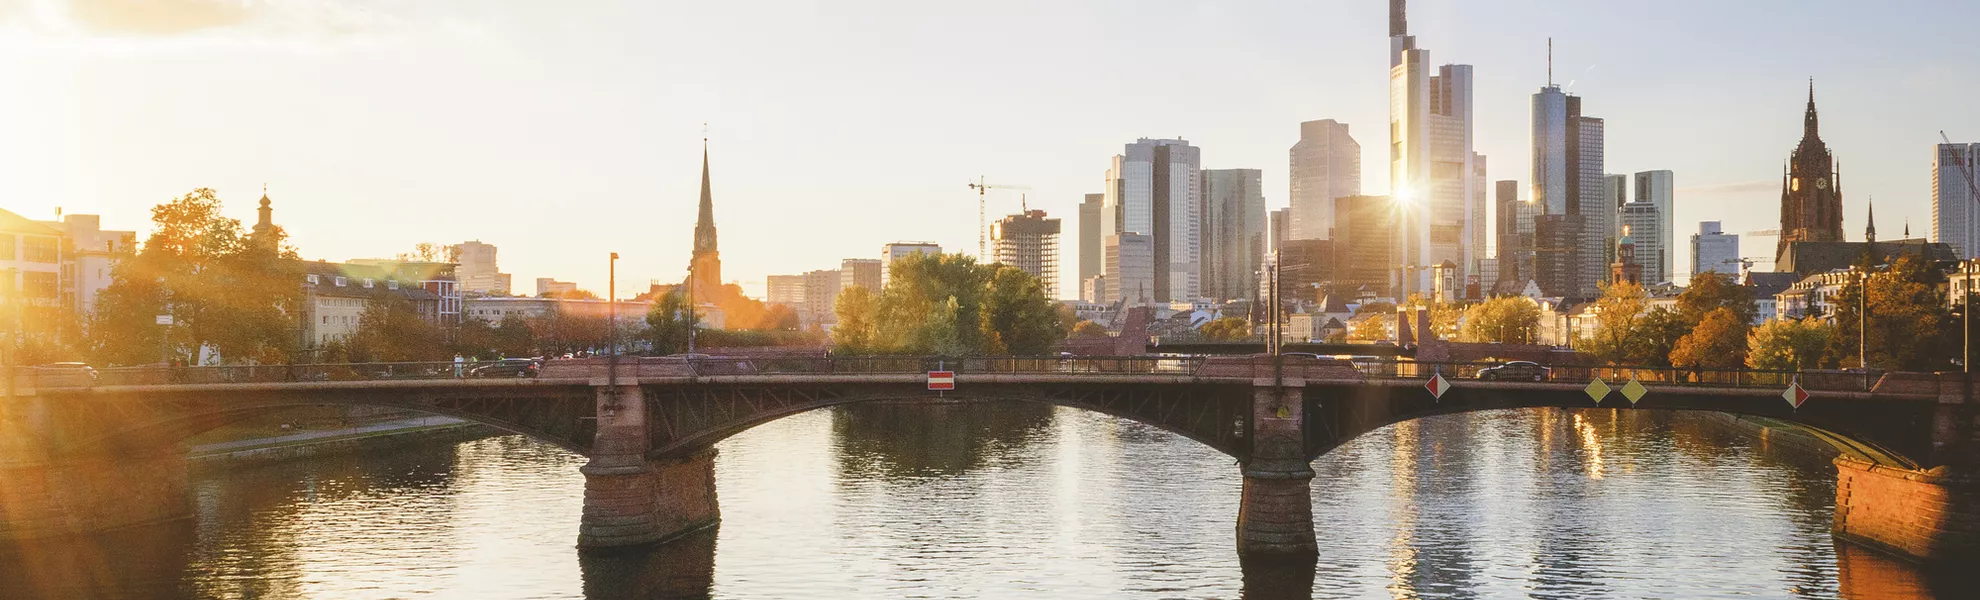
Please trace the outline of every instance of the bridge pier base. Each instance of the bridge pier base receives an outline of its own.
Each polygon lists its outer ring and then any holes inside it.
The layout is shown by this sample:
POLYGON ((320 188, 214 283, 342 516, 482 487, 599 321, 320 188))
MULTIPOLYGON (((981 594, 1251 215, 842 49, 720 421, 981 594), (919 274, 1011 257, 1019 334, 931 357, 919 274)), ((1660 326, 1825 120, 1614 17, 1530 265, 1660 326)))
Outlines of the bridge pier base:
POLYGON ((0 465, 0 540, 81 535, 184 518, 192 513, 188 495, 187 462, 183 454, 173 453, 141 456, 99 455, 60 458, 46 462, 0 465))
POLYGON ((1838 474, 1833 531, 1837 537, 1929 563, 1970 564, 1980 560, 1980 478, 1943 467, 1919 471, 1880 466, 1844 456, 1834 460, 1838 474))
POLYGON ((579 470, 587 477, 578 546, 582 548, 606 548, 635 546, 666 542, 718 524, 719 510, 715 493, 714 466, 715 449, 710 448, 682 458, 648 459, 647 408, 639 386, 599 387, 597 400, 598 428, 589 462, 579 470))
POLYGON ((1265 379, 1253 383, 1251 457, 1243 466, 1243 481, 1237 527, 1237 549, 1244 560, 1310 560, 1317 555, 1316 535, 1313 527, 1310 482, 1314 475, 1305 457, 1302 388, 1300 382, 1265 379))

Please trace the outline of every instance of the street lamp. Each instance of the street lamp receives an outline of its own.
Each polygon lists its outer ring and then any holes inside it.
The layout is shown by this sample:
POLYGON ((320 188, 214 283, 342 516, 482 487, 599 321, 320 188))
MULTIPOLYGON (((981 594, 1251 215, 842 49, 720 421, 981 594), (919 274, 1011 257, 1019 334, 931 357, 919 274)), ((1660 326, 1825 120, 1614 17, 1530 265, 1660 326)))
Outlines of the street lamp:
POLYGON ((1858 273, 1859 289, 1859 366, 1864 372, 1867 380, 1869 370, 1867 362, 1867 296, 1868 292, 1867 285, 1869 274, 1867 269, 1858 273))
POLYGON ((618 324, 616 316, 616 261, 621 257, 617 252, 611 252, 608 264, 608 336, 609 345, 608 366, 608 386, 616 386, 616 375, 619 351, 618 338, 618 324))

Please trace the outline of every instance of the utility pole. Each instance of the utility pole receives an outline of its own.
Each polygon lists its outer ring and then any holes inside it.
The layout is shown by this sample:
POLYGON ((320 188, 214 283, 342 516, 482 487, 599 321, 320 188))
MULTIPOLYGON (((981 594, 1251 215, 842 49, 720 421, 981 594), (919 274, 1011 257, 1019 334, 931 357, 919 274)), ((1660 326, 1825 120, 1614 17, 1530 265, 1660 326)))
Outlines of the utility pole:
POLYGON ((610 256, 608 271, 608 336, 610 349, 608 359, 608 388, 616 389, 616 376, 619 354, 618 331, 619 326, 616 316, 616 262, 620 257, 618 253, 612 252, 610 256))

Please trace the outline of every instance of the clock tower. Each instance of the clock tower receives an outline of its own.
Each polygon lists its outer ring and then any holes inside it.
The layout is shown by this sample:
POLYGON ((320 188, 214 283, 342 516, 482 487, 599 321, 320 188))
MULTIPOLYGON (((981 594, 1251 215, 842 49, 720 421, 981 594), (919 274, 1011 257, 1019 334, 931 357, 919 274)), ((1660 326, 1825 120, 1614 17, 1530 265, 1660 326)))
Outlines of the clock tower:
POLYGON ((1811 79, 1804 121, 1804 136, 1793 152, 1784 175, 1777 259, 1784 255, 1789 244, 1802 241, 1833 242, 1843 241, 1841 196, 1834 158, 1819 136, 1818 119, 1811 79))

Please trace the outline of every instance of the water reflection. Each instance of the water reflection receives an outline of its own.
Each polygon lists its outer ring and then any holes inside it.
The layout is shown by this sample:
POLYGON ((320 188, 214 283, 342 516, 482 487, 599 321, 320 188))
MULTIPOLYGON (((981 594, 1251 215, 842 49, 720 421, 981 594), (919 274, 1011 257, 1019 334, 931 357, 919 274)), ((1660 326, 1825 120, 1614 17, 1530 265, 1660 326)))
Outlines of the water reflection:
POLYGON ((723 444, 716 471, 725 522, 719 529, 660 548, 592 555, 573 549, 582 494, 579 457, 513 436, 247 469, 194 472, 196 519, 86 538, 0 546, 0 598, 396 598, 409 596, 647 598, 925 597, 1501 598, 1770 597, 1774 598, 1980 598, 1975 585, 1830 539, 1833 471, 1819 454, 1779 452, 1775 441, 1700 415, 1604 409, 1512 411, 1427 419, 1377 431, 1315 462, 1313 489, 1320 555, 1317 565, 1239 564, 1232 548, 1239 473, 1227 457, 1171 434, 1096 414, 1017 402, 934 406, 872 404, 802 414, 757 428, 723 444))

